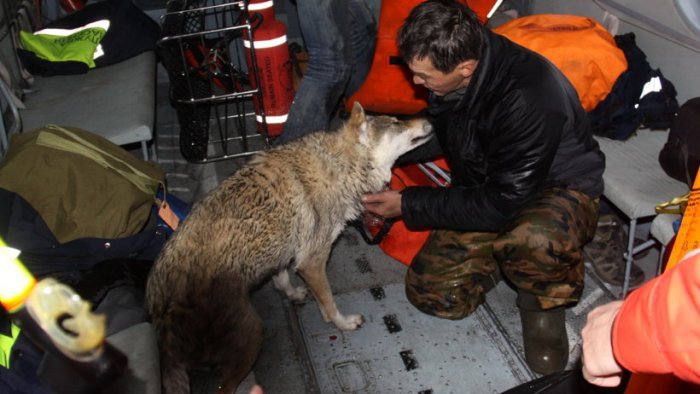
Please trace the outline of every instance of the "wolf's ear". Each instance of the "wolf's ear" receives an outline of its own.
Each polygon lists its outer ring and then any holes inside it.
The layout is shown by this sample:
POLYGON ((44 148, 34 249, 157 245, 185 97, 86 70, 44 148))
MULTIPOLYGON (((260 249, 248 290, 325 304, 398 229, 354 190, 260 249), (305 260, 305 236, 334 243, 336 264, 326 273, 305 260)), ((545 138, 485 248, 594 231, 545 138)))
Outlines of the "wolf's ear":
POLYGON ((359 135, 359 141, 364 144, 368 143, 367 129, 367 125, 365 113, 363 108, 360 103, 356 101, 353 104, 353 106, 348 124, 350 128, 357 131, 359 135))
POLYGON ((359 102, 355 101, 353 104, 349 121, 349 123, 357 127, 361 126, 365 121, 365 113, 363 108, 359 102))

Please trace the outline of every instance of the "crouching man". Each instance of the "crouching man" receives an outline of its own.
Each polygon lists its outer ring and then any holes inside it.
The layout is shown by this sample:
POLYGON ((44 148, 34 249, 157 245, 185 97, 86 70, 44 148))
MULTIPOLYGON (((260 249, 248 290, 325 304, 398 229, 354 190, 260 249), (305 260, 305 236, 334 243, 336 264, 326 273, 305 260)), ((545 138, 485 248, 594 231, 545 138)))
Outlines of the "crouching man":
POLYGON ((400 52, 413 74, 413 82, 429 89, 431 93, 427 111, 432 116, 436 137, 425 149, 419 149, 411 159, 425 159, 443 154, 451 168, 452 186, 448 188, 410 187, 401 192, 390 191, 364 196, 367 211, 383 217, 401 217, 411 229, 432 229, 430 237, 413 261, 406 278, 406 297, 422 312, 446 319, 461 319, 473 313, 502 275, 517 289, 517 302, 522 322, 525 357, 531 369, 541 374, 549 374, 563 369, 567 365, 569 350, 564 318, 565 307, 577 303, 583 289, 584 267, 582 248, 595 234, 605 161, 574 89, 563 74, 544 58, 488 30, 467 7, 453 0, 428 0, 413 9, 397 35, 400 52))

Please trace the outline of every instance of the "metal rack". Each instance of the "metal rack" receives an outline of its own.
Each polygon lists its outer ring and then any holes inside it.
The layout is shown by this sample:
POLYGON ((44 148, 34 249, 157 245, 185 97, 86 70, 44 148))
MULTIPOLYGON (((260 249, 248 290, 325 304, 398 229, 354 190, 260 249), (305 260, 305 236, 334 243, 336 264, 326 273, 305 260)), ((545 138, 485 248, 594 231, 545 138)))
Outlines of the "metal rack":
POLYGON ((159 54, 168 73, 170 84, 169 96, 171 104, 176 110, 180 127, 180 150, 184 158, 191 162, 202 163, 222 160, 249 155, 269 147, 270 142, 265 123, 256 123, 254 107, 262 108, 263 102, 259 86, 256 70, 255 57, 255 48, 244 48, 243 41, 253 42, 251 20, 248 11, 248 1, 202 0, 170 0, 162 21, 162 36, 158 42, 159 54))

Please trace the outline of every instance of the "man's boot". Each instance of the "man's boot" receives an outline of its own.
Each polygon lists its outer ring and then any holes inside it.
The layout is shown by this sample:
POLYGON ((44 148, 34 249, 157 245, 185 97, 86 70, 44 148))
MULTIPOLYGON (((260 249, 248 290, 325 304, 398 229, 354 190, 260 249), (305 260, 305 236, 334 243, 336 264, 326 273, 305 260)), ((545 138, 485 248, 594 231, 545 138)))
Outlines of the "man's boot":
POLYGON ((543 310, 540 306, 535 295, 520 290, 518 294, 517 303, 521 317, 525 358, 530 369, 539 374, 546 375, 563 370, 567 364, 569 352, 568 339, 565 326, 565 307, 559 307, 547 310, 543 310))

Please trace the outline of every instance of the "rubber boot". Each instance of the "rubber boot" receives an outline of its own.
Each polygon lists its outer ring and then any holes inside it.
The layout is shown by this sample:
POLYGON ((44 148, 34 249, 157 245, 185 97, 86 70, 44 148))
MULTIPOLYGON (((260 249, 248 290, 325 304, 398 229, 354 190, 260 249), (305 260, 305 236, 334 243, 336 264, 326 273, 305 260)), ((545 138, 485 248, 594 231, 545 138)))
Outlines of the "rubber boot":
POLYGON ((547 310, 542 310, 535 295, 522 291, 518 291, 517 305, 519 309, 521 318, 524 350, 526 362, 532 371, 544 375, 548 375, 563 370, 568 362, 569 348, 565 324, 565 307, 559 307, 547 310))

